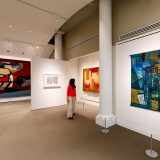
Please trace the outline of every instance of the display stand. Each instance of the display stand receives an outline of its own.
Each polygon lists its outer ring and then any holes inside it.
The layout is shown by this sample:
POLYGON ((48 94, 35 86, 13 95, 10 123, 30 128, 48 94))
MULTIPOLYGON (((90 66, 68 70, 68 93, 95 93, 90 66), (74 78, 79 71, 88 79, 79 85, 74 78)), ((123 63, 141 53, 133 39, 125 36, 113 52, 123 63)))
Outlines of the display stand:
POLYGON ((84 105, 84 101, 81 103, 83 103, 83 107, 82 110, 85 110, 84 105))
POLYGON ((10 107, 12 104, 12 99, 10 98, 9 97, 7 103, 10 107))
POLYGON ((98 103, 100 103, 98 101, 88 100, 89 99, 79 98, 83 100, 82 105, 83 103, 82 110, 85 110, 85 106, 84 108, 85 104, 84 102, 85 100, 88 101, 98 103))
MULTIPOLYGON (((84 103, 85 105, 84 100, 97 103, 101 103, 96 101, 95 101, 82 98, 79 98, 83 100, 82 104, 83 103, 82 111, 83 110, 85 110, 84 103)), ((102 128, 101 132, 105 134, 109 133, 109 129, 106 128, 106 118, 105 119, 105 127, 103 128, 102 128)))
POLYGON ((105 127, 100 131, 105 134, 109 133, 109 129, 106 128, 106 117, 105 120, 105 127))
MULTIPOLYGON (((109 129, 106 128, 106 117, 105 120, 105 127, 101 129, 101 132, 105 134, 109 133, 109 129)), ((82 110, 85 110, 84 103, 85 105, 84 101, 86 101, 84 100, 97 103, 101 103, 96 101, 95 101, 82 98, 79 98, 83 100, 82 104, 83 104, 82 110)))
POLYGON ((151 134, 151 149, 147 149, 145 152, 146 155, 151 158, 157 158, 158 157, 158 153, 157 152, 153 150, 153 139, 151 134))

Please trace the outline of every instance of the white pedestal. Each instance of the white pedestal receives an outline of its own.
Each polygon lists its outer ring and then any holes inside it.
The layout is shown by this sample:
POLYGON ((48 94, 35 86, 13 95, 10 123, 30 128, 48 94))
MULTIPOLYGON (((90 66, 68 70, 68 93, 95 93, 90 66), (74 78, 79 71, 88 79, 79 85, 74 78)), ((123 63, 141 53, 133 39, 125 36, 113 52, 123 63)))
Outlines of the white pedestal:
POLYGON ((101 126, 105 128, 108 128, 116 124, 116 116, 114 115, 106 115, 98 114, 96 117, 96 124, 101 126))

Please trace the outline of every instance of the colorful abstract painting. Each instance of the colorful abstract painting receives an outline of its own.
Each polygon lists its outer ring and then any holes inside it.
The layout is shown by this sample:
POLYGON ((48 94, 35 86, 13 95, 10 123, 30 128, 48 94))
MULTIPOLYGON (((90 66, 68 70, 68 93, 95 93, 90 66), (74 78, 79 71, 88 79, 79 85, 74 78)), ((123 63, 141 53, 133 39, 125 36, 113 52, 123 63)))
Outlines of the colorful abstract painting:
POLYGON ((21 97, 19 96, 30 96, 31 94, 30 88, 31 84, 31 77, 30 66, 30 62, 28 61, 17 60, 5 59, 0 58, 0 98, 21 97))
POLYGON ((156 111, 160 111, 160 50, 156 51, 153 51, 139 54, 131 55, 131 105, 134 106, 138 107, 152 110, 156 111))
POLYGON ((94 67, 96 68, 91 68, 83 69, 83 91, 92 92, 99 92, 99 67, 94 67))

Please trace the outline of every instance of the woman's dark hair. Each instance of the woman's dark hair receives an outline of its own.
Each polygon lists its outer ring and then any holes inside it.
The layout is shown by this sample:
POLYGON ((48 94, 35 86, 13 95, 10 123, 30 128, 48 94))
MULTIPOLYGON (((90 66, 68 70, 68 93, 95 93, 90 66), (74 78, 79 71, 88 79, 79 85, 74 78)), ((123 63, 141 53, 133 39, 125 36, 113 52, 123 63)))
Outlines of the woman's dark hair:
POLYGON ((76 88, 75 83, 75 79, 71 78, 69 82, 69 84, 73 87, 71 88, 76 88))

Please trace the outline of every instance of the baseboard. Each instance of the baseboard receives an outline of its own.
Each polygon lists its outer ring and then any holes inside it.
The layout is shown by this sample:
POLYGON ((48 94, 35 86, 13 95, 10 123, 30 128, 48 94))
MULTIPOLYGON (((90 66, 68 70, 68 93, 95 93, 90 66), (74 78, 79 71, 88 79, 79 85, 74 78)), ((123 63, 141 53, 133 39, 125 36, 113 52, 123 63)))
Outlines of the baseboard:
POLYGON ((0 102, 12 102, 17 101, 30 100, 32 98, 29 96, 25 97, 18 97, 8 98, 4 98, 0 99, 0 102))
POLYGON ((30 95, 29 97, 21 97, 15 98, 11 98, 10 101, 20 101, 27 100, 31 100, 31 99, 30 95))
POLYGON ((120 126, 136 132, 146 136, 150 137, 152 133, 153 138, 159 141, 160 141, 160 133, 157 131, 151 128, 149 128, 144 125, 140 125, 136 123, 136 124, 130 121, 120 118, 117 117, 117 125, 118 125, 120 126))

